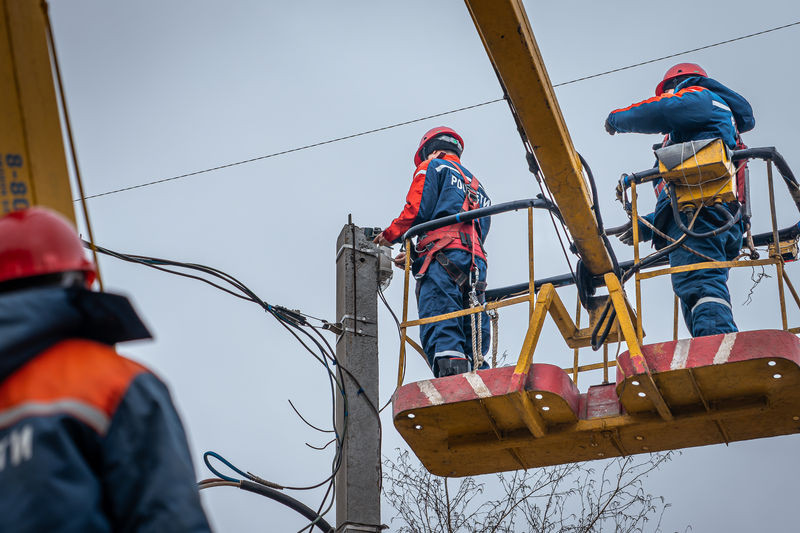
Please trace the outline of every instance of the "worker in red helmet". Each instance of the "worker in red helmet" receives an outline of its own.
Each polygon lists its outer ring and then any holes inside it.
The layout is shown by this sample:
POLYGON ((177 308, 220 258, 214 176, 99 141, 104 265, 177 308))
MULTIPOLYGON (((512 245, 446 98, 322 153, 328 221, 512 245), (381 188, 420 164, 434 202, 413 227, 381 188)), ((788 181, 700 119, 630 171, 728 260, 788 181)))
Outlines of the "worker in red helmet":
POLYGON ((113 347, 116 342, 150 338, 150 334, 125 297, 90 291, 96 267, 85 257, 81 241, 68 221, 53 211, 35 207, 0 217, 0 531, 28 532, 210 532, 199 498, 185 433, 165 385, 146 368, 117 354, 113 347))
MULTIPOLYGON (((681 63, 670 68, 656 87, 656 96, 611 112, 606 119, 605 128, 609 134, 630 132, 667 134, 662 146, 704 139, 721 139, 728 148, 735 149, 740 141, 739 133, 753 129, 755 123, 751 106, 742 96, 709 76, 703 68, 693 63, 681 63)), ((738 331, 732 315, 730 295, 727 287, 728 269, 705 269, 672 274, 673 288, 680 301, 686 325, 692 336, 704 336, 738 331)), ((683 245, 669 253, 670 265, 674 267, 699 263, 711 258, 715 261, 729 261, 738 256, 742 245, 743 224, 739 221, 727 230, 716 235, 703 238, 687 235, 683 245)), ((640 223, 640 235, 643 240, 652 239, 655 248, 660 249, 685 235, 673 218, 668 190, 662 178, 653 181, 657 199, 655 211, 644 218, 670 239, 654 233, 645 225, 640 223)), ((702 208, 692 229, 695 234, 707 234, 724 225, 728 218, 714 209, 702 208)), ((632 244, 632 230, 619 237, 627 244, 632 244)), ((738 209, 735 201, 724 206, 732 215, 738 209)), ((680 213, 683 225, 688 226, 687 213, 680 213)))
MULTIPOLYGON (((420 319, 460 310, 484 302, 487 269, 486 254, 483 245, 490 226, 490 219, 486 216, 476 221, 447 226, 420 236, 412 253, 412 270, 417 280, 416 292, 420 319)), ((491 202, 482 185, 459 161, 465 145, 461 136, 449 127, 437 127, 424 134, 414 155, 415 170, 404 208, 399 216, 375 239, 376 243, 388 246, 401 240, 405 232, 413 226, 449 215, 489 206, 491 202)), ((470 316, 420 325, 420 338, 434 376, 443 377, 489 367, 482 360, 490 345, 489 320, 484 312, 474 321, 475 337, 470 316), (481 338, 480 351, 473 350, 473 338, 481 338)), ((394 258, 398 267, 404 264, 405 252, 394 258)))

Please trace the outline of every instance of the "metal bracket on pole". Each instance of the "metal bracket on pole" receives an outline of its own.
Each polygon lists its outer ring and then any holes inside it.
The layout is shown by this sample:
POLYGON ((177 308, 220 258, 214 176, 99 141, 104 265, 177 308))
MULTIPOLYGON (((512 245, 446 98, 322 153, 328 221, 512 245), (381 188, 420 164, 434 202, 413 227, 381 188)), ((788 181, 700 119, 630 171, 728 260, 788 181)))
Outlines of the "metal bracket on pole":
POLYGON ((379 533, 384 530, 389 528, 389 526, 384 524, 377 526, 371 525, 359 524, 348 522, 337 527, 336 533, 379 533))

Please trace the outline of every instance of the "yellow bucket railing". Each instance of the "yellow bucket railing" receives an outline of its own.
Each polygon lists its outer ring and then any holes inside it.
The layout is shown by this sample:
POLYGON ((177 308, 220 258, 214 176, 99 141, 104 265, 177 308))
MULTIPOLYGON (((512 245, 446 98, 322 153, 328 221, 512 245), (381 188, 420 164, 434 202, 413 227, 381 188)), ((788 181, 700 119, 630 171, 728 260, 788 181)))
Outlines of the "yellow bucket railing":
MULTIPOLYGON (((648 267, 640 270, 639 232, 638 224, 633 224, 634 256, 632 267, 635 272, 635 307, 629 306, 619 279, 612 273, 604 275, 604 283, 609 289, 609 304, 617 315, 612 324, 608 324, 609 318, 600 319, 601 324, 597 324, 597 317, 590 314, 589 327, 581 328, 581 301, 577 302, 574 321, 564 306, 551 283, 536 283, 534 276, 533 208, 543 208, 559 214, 550 202, 540 199, 520 200, 439 219, 411 228, 404 236, 405 249, 404 286, 402 320, 400 325, 401 341, 397 386, 402 385, 405 375, 406 343, 428 361, 424 351, 408 334, 408 328, 497 309, 527 302, 529 307, 529 326, 514 373, 526 372, 532 361, 533 352, 546 314, 551 314, 569 347, 573 348, 573 365, 563 369, 571 374, 576 385, 579 373, 602 369, 604 382, 609 382, 609 369, 616 366, 616 359, 609 360, 608 344, 625 340, 631 353, 641 354, 640 346, 643 338, 641 281, 669 274, 711 268, 732 268, 774 265, 777 270, 779 303, 783 330, 800 334, 800 327, 789 328, 785 305, 784 284, 788 289, 800 309, 800 297, 785 272, 780 235, 786 234, 788 230, 778 230, 774 202, 772 162, 767 160, 767 172, 771 207, 772 233, 760 236, 762 241, 770 243, 769 259, 755 259, 744 255, 733 261, 716 262, 712 261, 677 267, 648 267), (412 238, 434 228, 521 209, 528 209, 527 242, 529 279, 526 287, 507 298, 440 315, 413 320, 408 319, 411 262, 412 238), (589 344, 589 334, 603 328, 607 326, 613 332, 603 341, 602 360, 580 366, 579 349, 589 344)), ((630 182, 632 219, 638 220, 636 180, 630 182)), ((678 308, 677 299, 674 306, 673 339, 677 339, 678 308)), ((788 168, 783 161, 781 172, 784 176, 788 168)), ((798 231, 792 231, 790 237, 796 240, 798 231)), ((649 171, 648 180, 659 176, 649 171)), ((800 199, 800 186, 796 194, 796 200, 800 199)), ((644 372, 649 372, 641 357, 644 372)), ((662 415, 669 415, 668 410, 664 409, 662 415)))

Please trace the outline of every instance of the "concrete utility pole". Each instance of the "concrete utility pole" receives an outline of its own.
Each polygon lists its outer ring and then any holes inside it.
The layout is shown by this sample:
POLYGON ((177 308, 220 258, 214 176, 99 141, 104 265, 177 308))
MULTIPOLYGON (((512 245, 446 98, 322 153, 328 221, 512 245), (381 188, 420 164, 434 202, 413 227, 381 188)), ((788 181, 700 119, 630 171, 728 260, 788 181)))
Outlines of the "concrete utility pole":
POLYGON ((355 226, 351 221, 343 228, 337 240, 336 269, 336 315, 343 332, 337 339, 336 354, 341 365, 352 373, 358 384, 345 372, 343 377, 346 394, 347 417, 345 417, 345 399, 337 393, 336 427, 339 435, 343 437, 342 464, 336 476, 336 501, 337 533, 376 533, 382 530, 380 514, 381 458, 380 429, 378 415, 378 375, 377 292, 380 281, 391 276, 391 266, 386 259, 381 262, 381 249, 372 242, 373 231, 355 226))

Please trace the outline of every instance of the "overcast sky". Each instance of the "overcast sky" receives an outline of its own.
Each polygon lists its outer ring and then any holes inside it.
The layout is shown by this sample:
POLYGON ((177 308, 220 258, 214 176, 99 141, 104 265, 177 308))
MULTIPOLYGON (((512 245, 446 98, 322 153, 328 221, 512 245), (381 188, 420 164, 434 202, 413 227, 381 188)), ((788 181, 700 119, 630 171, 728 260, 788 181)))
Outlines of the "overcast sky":
MULTIPOLYGON (((464 3, 456 0, 381 2, 150 0, 111 2, 96 0, 51 0, 51 14, 86 192, 91 195, 243 160, 496 99, 502 92, 464 3)), ((294 153, 89 200, 97 243, 115 250, 207 264, 236 275, 265 300, 334 321, 334 241, 350 213, 357 225, 385 227, 400 212, 413 171, 412 156, 422 132, 439 124, 453 127, 466 139, 463 161, 481 180, 495 203, 534 196, 538 192, 506 104, 499 103, 294 153)), ((190 280, 103 258, 100 265, 107 288, 130 295, 155 335, 155 341, 124 344, 120 350, 154 369, 169 385, 187 427, 199 478, 209 477, 201 461, 203 450, 216 450, 241 467, 285 486, 313 484, 328 475, 331 451, 315 452, 303 443, 324 444, 328 437, 309 429, 290 409, 287 398, 316 426, 330 425, 330 401, 324 372, 282 327, 257 307, 190 280)), ((556 93, 575 145, 591 165, 599 185, 604 219, 609 227, 626 221, 612 191, 621 172, 648 169, 658 136, 605 134, 602 123, 609 111, 651 96, 664 71, 675 62, 694 61, 753 103, 757 126, 744 140, 750 146, 774 146, 799 170, 796 50, 800 44, 800 26, 794 27, 557 88, 556 93)), ((557 84, 800 20, 800 3, 784 0, 697 2, 682 5, 634 1, 525 2, 552 83, 557 84)), ((667 530, 722 531, 795 531, 800 472, 796 436, 688 450, 647 481, 647 489, 672 503, 664 521, 667 530)), ((268 500, 231 488, 203 491, 207 512, 218 531, 296 531, 304 519, 268 500)), ((490 287, 525 281, 525 214, 520 212, 495 219, 488 240, 490 287)), ((780 327, 774 276, 758 285, 750 305, 742 306, 752 284, 749 269, 741 269, 730 281, 735 315, 741 329, 780 327)), ((645 343, 671 339, 672 302, 668 279, 645 283, 645 343)), ((536 214, 537 278, 568 271, 548 218, 536 214)), ((396 374, 398 341, 389 313, 380 309, 381 404, 391 395, 396 374)), ((526 309, 501 310, 500 349, 516 360, 523 337, 526 309)), ((549 322, 534 361, 570 365, 572 354, 549 322)), ((755 232, 768 230, 764 164, 753 166, 755 232)), ((383 419, 385 452, 404 446, 386 411, 383 419)), ((779 185, 781 226, 796 222, 798 215, 779 185)), ((412 354, 406 382, 431 377, 421 359, 412 354)), ((398 275, 386 295, 395 310, 402 307, 402 278, 398 275)), ((321 493, 292 493, 314 507, 321 493)), ((620 258, 632 258, 631 248, 618 246, 620 258)), ((585 350, 581 362, 595 362, 597 354, 585 350)), ((581 376, 581 390, 600 378, 581 376)), ((800 312, 792 311, 789 325, 800 325, 800 312)), ((574 290, 560 292, 566 302, 574 302, 574 290)), ((644 194, 643 209, 651 209, 654 199, 644 194)))

